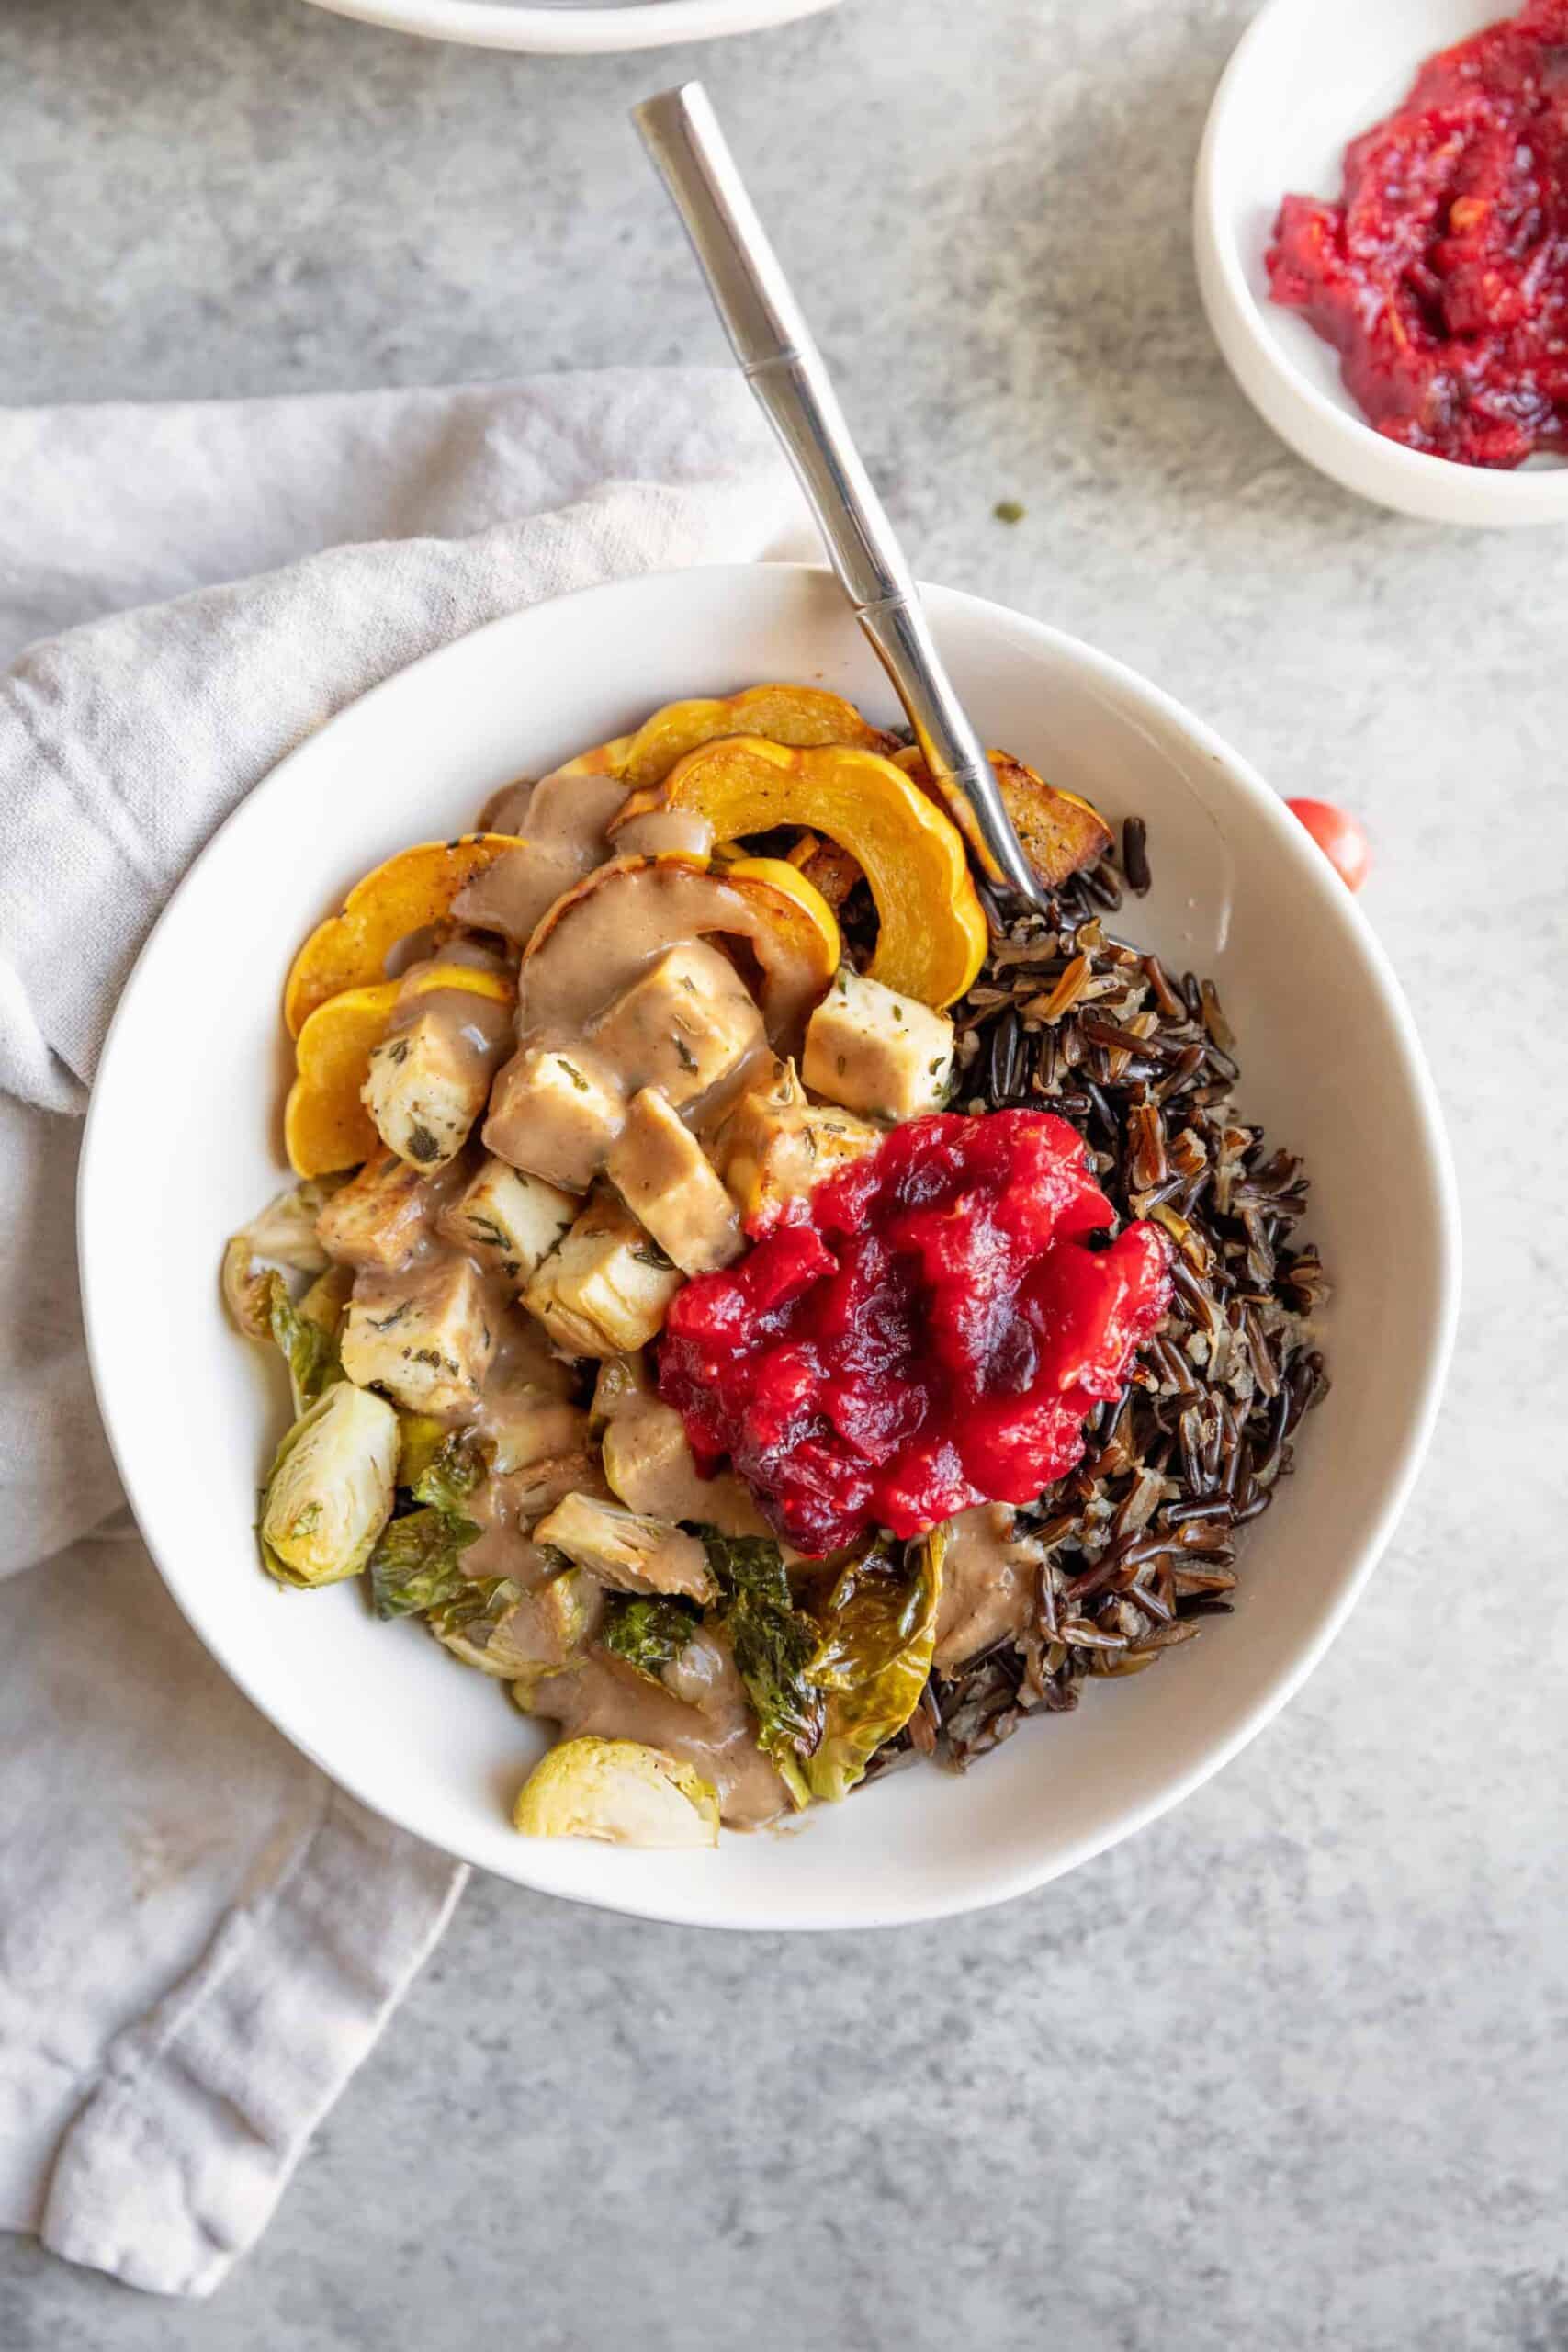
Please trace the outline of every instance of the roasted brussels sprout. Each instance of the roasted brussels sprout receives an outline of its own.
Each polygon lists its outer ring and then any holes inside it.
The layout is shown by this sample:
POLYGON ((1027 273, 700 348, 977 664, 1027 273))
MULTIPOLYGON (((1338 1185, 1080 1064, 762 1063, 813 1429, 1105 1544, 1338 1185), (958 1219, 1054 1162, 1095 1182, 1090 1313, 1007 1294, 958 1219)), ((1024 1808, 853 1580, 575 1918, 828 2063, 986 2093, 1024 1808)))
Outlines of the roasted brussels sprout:
POLYGON ((718 1585, 707 1564, 702 1542, 670 1522, 637 1513, 588 1494, 571 1491, 535 1527, 535 1541, 560 1551, 613 1589, 632 1593, 682 1595, 704 1605, 717 1597, 718 1585))
POLYGON ((461 1554, 481 1533, 478 1524, 455 1513, 428 1505, 389 1521, 374 1544, 369 1558, 372 1603, 377 1616, 386 1619, 418 1613, 441 1606, 455 1598, 462 1584, 461 1554))
POLYGON ((525 1783, 514 1806, 513 1825, 523 1834, 545 1837, 577 1837, 648 1849, 708 1848, 717 1844, 720 1808, 715 1788, 692 1767, 632 1740, 581 1736, 554 1747, 525 1783))
POLYGON ((821 1640, 807 1668, 807 1679, 826 1698, 826 1719, 819 1742, 804 1767, 811 1796, 829 1802, 840 1800, 860 1781, 874 1753, 909 1721, 931 1670, 946 1536, 941 1526, 919 1543, 905 1547, 903 1559, 877 1545, 842 1568, 820 1613, 821 1640))
POLYGON ((316 1219, 335 1188, 332 1182, 311 1181, 298 1185, 277 1195, 251 1223, 230 1239, 223 1257, 221 1283, 225 1301, 237 1324, 249 1336, 262 1340, 271 1336, 271 1295, 267 1269, 280 1266, 316 1274, 328 1265, 328 1254, 317 1236, 316 1219))
POLYGON ((585 1572, 573 1568, 559 1572, 527 1591, 507 1579, 473 1580, 460 1585, 452 1600, 427 1612, 427 1621, 444 1645, 460 1659, 491 1676, 511 1681, 516 1703, 525 1706, 528 1691, 538 1680, 575 1662, 593 1636, 605 1605, 603 1589, 585 1572))
POLYGON ((397 1415, 384 1400, 341 1381, 329 1387, 293 1426, 278 1448, 263 1495, 258 1533, 264 1565, 279 1582, 310 1589, 355 1576, 364 1568, 388 1520, 393 1501, 399 1445, 397 1415))

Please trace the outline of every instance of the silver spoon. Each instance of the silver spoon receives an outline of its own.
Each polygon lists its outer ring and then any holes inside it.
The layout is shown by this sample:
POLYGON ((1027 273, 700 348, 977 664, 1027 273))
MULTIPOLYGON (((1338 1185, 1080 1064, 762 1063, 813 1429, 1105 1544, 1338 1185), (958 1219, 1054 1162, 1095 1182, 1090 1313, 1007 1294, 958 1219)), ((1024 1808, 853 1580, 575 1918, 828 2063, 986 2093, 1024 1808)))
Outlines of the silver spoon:
POLYGON ((1036 905, 1045 895, 1020 842, 981 741, 962 707, 936 648, 912 573, 851 435, 821 357, 749 197, 705 90, 694 81, 655 96, 632 110, 646 147, 676 208, 739 362, 801 483, 841 584, 909 719, 927 767, 991 880, 1036 905))

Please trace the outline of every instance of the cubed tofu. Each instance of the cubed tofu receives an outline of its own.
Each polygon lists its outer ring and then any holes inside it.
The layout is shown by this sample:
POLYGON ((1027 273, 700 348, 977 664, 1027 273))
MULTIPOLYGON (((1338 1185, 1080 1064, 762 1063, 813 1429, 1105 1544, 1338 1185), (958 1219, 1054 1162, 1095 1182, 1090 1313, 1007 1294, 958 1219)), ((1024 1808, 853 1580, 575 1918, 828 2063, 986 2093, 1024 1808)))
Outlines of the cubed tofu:
POLYGON ((953 1067, 954 1034, 953 1022, 924 1004, 845 968, 813 1012, 807 1026, 802 1073, 807 1088, 832 1102, 896 1123, 941 1107, 953 1067))
POLYGON ((707 1156, 668 1100, 656 1089, 645 1088, 632 1101, 624 1127, 606 1160, 605 1172, 634 1214, 681 1271, 689 1275, 716 1271, 731 1261, 744 1246, 739 1218, 728 1193, 707 1156))
POLYGON ((524 1284, 568 1231, 581 1204, 574 1195, 492 1157, 488 1159, 460 1195, 442 1211, 437 1227, 446 1238, 477 1257, 486 1268, 517 1288, 524 1284))
POLYGON ((688 1598, 705 1606, 717 1598, 718 1588, 702 1543, 672 1523, 639 1514, 584 1493, 569 1493, 534 1530, 534 1541, 555 1548, 612 1589, 639 1595, 662 1594, 688 1598))
POLYGON ((362 1270, 390 1270, 405 1263, 419 1245, 427 1238, 433 1223, 462 1181, 458 1170, 452 1167, 425 1176, 390 1152, 375 1157, 327 1201, 317 1220, 317 1231, 323 1248, 334 1261, 362 1270))
POLYGON ((761 1012, 735 968, 718 949, 695 939, 671 946, 598 1017, 590 1033, 594 1049, 624 1077, 629 1091, 655 1085, 677 1107, 707 1092, 760 1047, 764 1035, 761 1012))
POLYGON ((345 1374, 358 1385, 379 1389, 408 1408, 446 1421, 457 1421, 473 1413, 496 1346, 479 1277, 467 1259, 445 1256, 400 1272, 362 1273, 356 1282, 342 1335, 341 1358, 345 1374))
MULTIPOLYGON (((766 1222, 789 1201, 808 1196, 816 1185, 848 1162, 877 1148, 885 1131, 837 1106, 799 1102, 778 1107, 770 1117, 759 1115, 746 1123, 739 1143, 729 1143, 722 1160, 724 1180, 744 1223, 766 1222)), ((723 1127, 716 1141, 721 1148, 728 1141, 723 1127)))
POLYGON ((424 1171, 448 1164, 461 1149, 487 1101, 497 1054, 477 1046, 473 1034, 456 1018, 448 1006, 436 1004, 419 1014, 371 1049, 368 1075, 360 1094, 384 1144, 400 1159, 424 1171))
POLYGON ((721 1178, 737 1200, 754 1189, 761 1159, 776 1136, 787 1129, 794 1113, 807 1108, 807 1097, 792 1060, 775 1059, 761 1077, 739 1097, 717 1125, 711 1141, 711 1155, 721 1178))
POLYGON ((607 1194, 593 1199, 555 1251, 538 1269, 525 1291, 525 1303, 563 1351, 570 1354, 602 1358, 639 1348, 655 1335, 683 1277, 625 1205, 607 1194))
POLYGON ((589 1057, 530 1046, 517 1053, 497 1076, 482 1137, 488 1149, 508 1164, 573 1193, 587 1193, 624 1121, 626 1102, 615 1087, 594 1069, 589 1057))
POLYGON ((605 1363, 594 1391, 592 1416, 603 1422, 602 1458, 604 1477, 615 1497, 637 1513, 671 1522, 685 1521, 712 1527, 725 1534, 767 1536, 772 1532, 749 1490, 732 1471, 705 1479, 698 1471, 679 1412, 657 1397, 640 1357, 626 1357, 605 1363))

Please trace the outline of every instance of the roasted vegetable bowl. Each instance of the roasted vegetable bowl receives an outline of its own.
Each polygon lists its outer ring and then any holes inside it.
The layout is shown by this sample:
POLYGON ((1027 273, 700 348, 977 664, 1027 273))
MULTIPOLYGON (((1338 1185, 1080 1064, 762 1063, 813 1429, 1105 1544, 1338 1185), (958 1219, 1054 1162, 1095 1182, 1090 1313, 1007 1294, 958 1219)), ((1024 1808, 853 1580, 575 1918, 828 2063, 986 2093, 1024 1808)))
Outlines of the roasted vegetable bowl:
MULTIPOLYGON (((474 833, 400 852, 360 879, 299 947, 283 991, 296 1057, 284 1128, 298 1182, 227 1243, 223 1289, 235 1324, 288 1362, 296 1413, 263 1487, 257 1534, 265 1571, 296 1589, 359 1578, 378 1618, 412 1620, 560 1736, 515 1799, 520 1831, 668 1848, 773 1823, 921 1755, 963 1769, 1033 1713, 1071 1708, 1087 1675, 1131 1675, 1229 1610, 1241 1530, 1269 1507, 1326 1376, 1309 1323, 1326 1289, 1316 1250, 1290 1245, 1306 1179, 1232 1109, 1234 1040, 1213 987, 1106 932, 1123 894, 1110 828, 1093 807, 1002 751, 993 761, 1047 898, 1043 913, 987 919, 959 830, 913 750, 820 686, 774 682, 660 707, 634 730, 491 796, 474 833)), ((1129 867, 1148 888, 1147 827, 1129 819, 1129 867)))
MULTIPOLYGON (((1262 1721, 1343 1612, 1415 1454, 1450 1295, 1440 1190, 1418 1062, 1364 924, 1276 802, 1186 716, 1085 649, 957 597, 931 597, 968 702, 1021 761, 1091 811, 1102 847, 1058 888, 1057 922, 988 933, 974 975, 947 945, 950 1001, 890 991, 952 1036, 936 1108, 888 1081, 938 1074, 881 1059, 875 1096, 841 1103, 832 1021, 890 1012, 871 978, 884 921, 825 822, 631 842, 555 894, 570 902, 528 956, 502 930, 413 919, 373 968, 334 967, 321 1003, 390 986, 378 1020, 341 1036, 376 1143, 296 1178, 317 1193, 259 1225, 295 1088, 332 1095, 276 1008, 310 922, 335 910, 409 844, 526 838, 501 795, 682 701, 696 643, 707 700, 750 678, 804 682, 856 707, 879 742, 850 744, 910 776, 886 701, 818 574, 767 569, 604 590, 497 625, 400 676, 321 730, 232 820, 172 906, 133 979, 105 1057, 84 1159, 82 1233, 90 1338, 116 1454, 161 1568, 202 1635, 268 1715, 358 1796, 433 1841, 526 1883, 667 1917, 782 1927, 930 1916, 1034 1884, 1168 1803, 1262 1721), (520 1056, 537 955, 551 1015, 590 1025, 648 975, 612 899, 649 860, 702 1017, 686 1050, 705 1069, 746 1035, 760 1080, 727 1152, 654 1073, 626 1099, 639 1169, 694 1135, 728 1206, 697 1183, 673 1261, 663 1186, 639 1198, 622 1130, 597 1148, 606 1106, 545 1062, 554 1151, 604 1149, 604 1172, 523 1170, 490 1144, 500 1070, 520 1056), (628 1794, 630 1835, 700 1835, 686 1854, 605 1847, 591 1833, 597 1805, 512 1808, 551 1736, 655 1750, 660 1788, 628 1794), (968 1350, 986 1407, 919 1453, 962 1376, 967 1294, 988 1295, 1003 1354, 1053 1327, 1072 1344, 995 1381, 982 1343, 968 1350), (478 1134, 443 1155, 458 1095, 434 1035, 450 1019, 494 1069, 478 1134), (306 1483, 351 1411, 368 1447, 356 1507, 312 1520, 306 1483), (816 1362, 823 1479, 810 1447, 774 1443, 794 1350, 816 1362), (395 1161, 442 1246, 377 1267, 402 1192, 359 1177, 395 1161), (730 1817, 805 1826, 806 1837, 723 1837, 669 1771, 689 1764, 730 1817), (1182 1212, 1198 1142, 1229 1170, 1232 1225, 1182 1212), (146 1096, 177 1029, 191 1091, 161 1099, 158 1177, 146 1159, 146 1096), (1147 819, 1151 892, 1126 894, 1117 848, 1130 814, 1147 819), (1319 1182, 1301 1223, 1300 1172, 1255 1144, 1263 1125, 1302 1147, 1319 1182), (680 1470, 695 1502, 626 1500, 642 1466, 680 1470), (731 1293, 772 1282, 793 1251, 796 1282, 727 1329, 731 1293), (224 1229, 236 1232, 225 1285, 263 1342, 240 1344, 212 1268, 224 1229), (272 1476, 293 1422, 278 1327, 313 1420, 272 1476), (942 1317, 910 1320, 910 1261, 921 1252, 942 1317), (164 1275, 127 1293, 127 1217, 164 1275), (1215 1333, 1212 1293, 1233 1335, 1213 1378, 1190 1343, 1215 1333), (675 1343, 707 1382, 708 1418, 676 1389, 675 1343), (412 1265, 436 1335, 400 1328, 412 1265), (414 1041, 372 1089, 369 1054, 404 1034, 414 1041), (1340 1064, 1330 1071, 1312 1046, 1331 1004, 1340 1064), (1369 1378, 1392 1346, 1414 1370, 1404 1385, 1369 1378), (625 674, 608 694, 592 672, 611 641, 625 674), (623 1345, 620 1316, 656 1317, 650 1339, 623 1345), (1323 1352, 1336 1380, 1303 1436, 1323 1352), (178 1460, 157 1407, 180 1396, 178 1460), (255 1566, 257 1518, 284 1577, 255 1566), (1306 1231, 1337 1283, 1325 1307, 1306 1231), (682 1753, 697 1714, 708 1751, 682 1753)), ((624 1006, 609 1042, 636 1055, 661 1032, 624 1006)), ((600 1080, 598 1058, 556 1037, 537 1046, 600 1080)))

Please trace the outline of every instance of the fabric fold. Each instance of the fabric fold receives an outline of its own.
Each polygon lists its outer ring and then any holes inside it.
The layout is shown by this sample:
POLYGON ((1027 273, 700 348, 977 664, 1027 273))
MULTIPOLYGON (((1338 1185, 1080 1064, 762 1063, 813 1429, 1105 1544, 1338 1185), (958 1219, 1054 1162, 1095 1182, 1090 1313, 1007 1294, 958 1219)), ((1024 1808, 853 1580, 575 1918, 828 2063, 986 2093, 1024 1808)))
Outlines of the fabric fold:
POLYGON ((9 1310, 0 1339, 0 2226, 36 2231, 53 2250, 155 2292, 206 2294, 265 2225, 304 2145, 439 1936, 465 1872, 336 1791, 256 1714, 189 1634, 130 1526, 91 1396, 76 1291, 73 1201, 79 1121, 118 992, 168 894, 223 820, 285 753, 365 691, 426 652, 507 612, 619 576, 811 552, 803 508, 742 384, 730 372, 615 370, 515 385, 293 401, 0 413, 0 1289, 9 1310))

